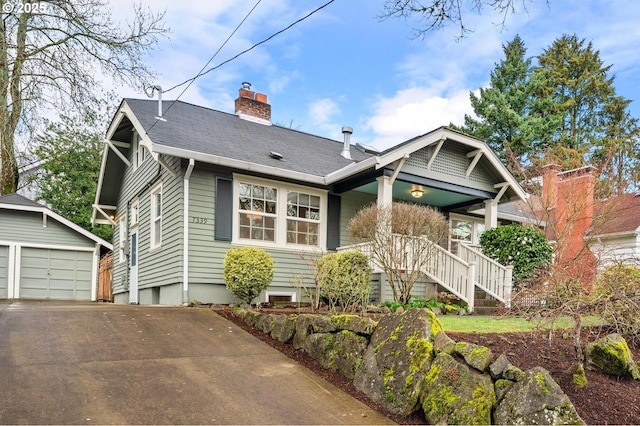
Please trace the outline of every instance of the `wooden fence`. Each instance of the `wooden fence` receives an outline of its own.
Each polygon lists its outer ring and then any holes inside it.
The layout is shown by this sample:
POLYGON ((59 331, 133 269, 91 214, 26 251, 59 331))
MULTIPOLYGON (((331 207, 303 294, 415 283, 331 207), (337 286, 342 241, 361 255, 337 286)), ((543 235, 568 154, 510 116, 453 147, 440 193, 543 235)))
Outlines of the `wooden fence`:
POLYGON ((113 253, 109 252, 100 259, 99 269, 98 290, 98 295, 97 297, 98 301, 113 302, 112 285, 113 261, 113 253))

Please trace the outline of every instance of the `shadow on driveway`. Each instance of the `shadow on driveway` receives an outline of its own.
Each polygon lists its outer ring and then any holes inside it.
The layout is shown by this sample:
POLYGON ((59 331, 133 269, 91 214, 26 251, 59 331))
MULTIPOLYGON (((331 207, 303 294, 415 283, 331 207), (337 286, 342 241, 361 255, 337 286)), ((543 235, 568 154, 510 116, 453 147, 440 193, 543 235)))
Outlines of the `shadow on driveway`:
POLYGON ((5 424, 391 424, 390 421, 208 309, 139 306, 70 302, 0 301, 0 423, 5 424))

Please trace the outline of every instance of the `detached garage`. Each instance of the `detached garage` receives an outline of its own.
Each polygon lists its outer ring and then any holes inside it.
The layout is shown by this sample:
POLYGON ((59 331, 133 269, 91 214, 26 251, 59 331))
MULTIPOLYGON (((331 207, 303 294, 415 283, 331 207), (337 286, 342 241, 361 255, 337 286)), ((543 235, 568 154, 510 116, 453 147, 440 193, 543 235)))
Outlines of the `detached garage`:
POLYGON ((42 205, 16 194, 0 197, 0 299, 26 299, 97 300, 98 265, 101 252, 113 249, 111 244, 73 223, 42 205))

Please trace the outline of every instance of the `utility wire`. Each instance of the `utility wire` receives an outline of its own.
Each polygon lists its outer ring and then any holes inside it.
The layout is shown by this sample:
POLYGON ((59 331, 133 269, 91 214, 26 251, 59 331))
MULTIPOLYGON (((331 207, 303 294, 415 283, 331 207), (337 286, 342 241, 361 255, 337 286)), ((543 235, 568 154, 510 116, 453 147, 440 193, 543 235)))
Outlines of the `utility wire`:
MULTIPOLYGON (((288 30, 297 24, 305 20, 311 16, 334 2, 336 0, 331 0, 284 28, 236 55, 233 57, 205 71, 204 70, 211 62, 255 9, 262 0, 258 0, 258 1, 223 44, 215 53, 196 76, 174 86, 166 90, 163 90, 162 93, 166 93, 188 83, 187 87, 183 90, 177 98, 172 102, 164 113, 165 115, 167 113, 186 91, 195 80, 200 77, 236 59, 244 54, 265 43, 280 34, 288 30)), ((145 133, 148 134, 156 124, 160 120, 156 120, 145 133)))
MULTIPOLYGON (((331 0, 286 27, 263 40, 255 44, 249 48, 241 52, 229 59, 213 67, 201 72, 194 77, 174 86, 162 92, 165 93, 187 83, 190 84, 198 78, 230 62, 236 59, 246 53, 263 44, 308 18, 322 9, 334 2, 336 0, 331 0)), ((210 60, 203 69, 212 61, 210 60)))
POLYGON ((204 74, 203 72, 205 69, 213 60, 217 55, 224 47, 232 37, 244 23, 260 3, 263 0, 258 0, 256 4, 252 8, 220 47, 209 60, 201 69, 198 74, 194 77, 176 85, 166 90, 163 90, 163 94, 169 92, 189 82, 189 85, 182 92, 179 97, 180 97, 197 78, 204 74))
MULTIPOLYGON (((244 23, 253 12, 262 0, 258 0, 256 4, 253 7, 246 15, 224 42, 202 68, 197 76, 171 88, 167 90, 163 90, 162 93, 168 92, 186 83, 189 83, 175 100, 176 102, 182 96, 195 80, 195 79, 201 75, 203 71, 213 60, 217 55, 224 47, 233 36, 244 23)), ((159 120, 156 120, 149 129, 144 132, 148 135, 149 132, 155 125, 159 120)), ((164 113, 165 115, 172 108, 175 102, 172 102, 164 113)))

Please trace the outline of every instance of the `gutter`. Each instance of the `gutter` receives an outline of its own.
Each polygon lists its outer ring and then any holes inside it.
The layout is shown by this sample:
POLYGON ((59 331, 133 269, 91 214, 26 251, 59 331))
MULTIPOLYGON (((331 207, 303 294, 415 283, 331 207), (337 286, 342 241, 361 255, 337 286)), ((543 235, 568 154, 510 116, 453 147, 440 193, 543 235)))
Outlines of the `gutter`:
POLYGON ((191 157, 183 179, 183 296, 182 300, 185 307, 189 302, 189 180, 195 165, 195 160, 191 157))

